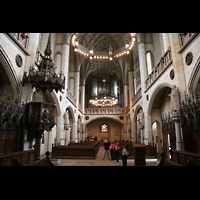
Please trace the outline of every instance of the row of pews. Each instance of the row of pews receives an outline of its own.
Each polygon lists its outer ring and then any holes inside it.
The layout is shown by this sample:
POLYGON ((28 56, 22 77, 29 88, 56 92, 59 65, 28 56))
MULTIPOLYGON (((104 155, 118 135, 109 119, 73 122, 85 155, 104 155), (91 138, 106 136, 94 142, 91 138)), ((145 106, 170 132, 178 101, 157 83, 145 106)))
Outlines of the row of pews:
POLYGON ((166 158, 164 151, 161 155, 162 158, 160 163, 159 166, 200 166, 200 154, 195 153, 191 152, 176 150, 172 150, 170 151, 171 155, 171 159, 166 158))
POLYGON ((101 141, 82 141, 79 143, 71 143, 68 145, 63 145, 53 146, 52 149, 52 158, 61 158, 78 159, 95 159, 101 145, 101 141))
MULTIPOLYGON (((135 150, 134 145, 134 143, 130 142, 121 141, 115 141, 114 143, 116 144, 118 142, 119 144, 120 149, 119 150, 119 156, 120 160, 121 158, 122 151, 126 144, 128 143, 129 145, 129 154, 128 159, 134 159, 135 154, 134 150, 135 152, 134 148, 135 150)), ((146 153, 145 151, 146 158, 156 158, 157 156, 156 148, 157 147, 153 146, 146 145, 146 153)), ((137 144, 136 142, 135 144, 137 144)), ((140 144, 139 142, 138 144, 140 144)))
POLYGON ((42 159, 37 160, 36 157, 36 151, 35 149, 31 149, 33 150, 21 151, 15 152, 7 154, 1 155, 0 156, 0 166, 53 166, 53 164, 50 159, 49 156, 50 156, 50 152, 47 151, 46 153, 46 157, 42 159))
MULTIPOLYGON (((72 143, 67 146, 63 145, 53 146, 52 149, 52 158, 56 158, 83 159, 95 159, 97 155, 99 149, 102 144, 102 142, 100 141, 84 141, 86 142, 81 141, 80 143, 72 143)), ((129 143, 129 154, 128 159, 133 159, 135 156, 135 149, 132 142, 119 141, 118 140, 120 149, 119 150, 119 159, 121 159, 122 150, 127 143, 129 143)), ((146 145, 146 149, 145 154, 146 158, 156 158, 157 156, 156 147, 146 145)), ((118 141, 113 142, 116 144, 117 142, 118 141)))

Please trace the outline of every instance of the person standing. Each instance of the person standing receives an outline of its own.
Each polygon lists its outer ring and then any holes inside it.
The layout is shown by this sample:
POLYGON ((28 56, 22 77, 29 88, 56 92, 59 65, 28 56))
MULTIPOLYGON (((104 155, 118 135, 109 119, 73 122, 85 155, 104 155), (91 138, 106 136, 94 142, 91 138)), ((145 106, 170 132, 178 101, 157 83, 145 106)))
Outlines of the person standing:
POLYGON ((110 147, 109 146, 111 156, 111 160, 114 160, 114 155, 115 151, 114 146, 114 142, 112 140, 110 147))
POLYGON ((110 160, 109 153, 109 148, 110 144, 106 138, 105 141, 104 146, 104 150, 103 161, 107 152, 108 159, 110 160))
POLYGON ((120 143, 117 142, 116 146, 115 144, 115 158, 117 161, 118 163, 119 161, 118 157, 119 155, 119 151, 120 147, 117 145, 120 143))
POLYGON ((122 151, 122 158, 123 166, 127 166, 127 158, 129 154, 128 150, 129 144, 126 144, 123 150, 122 151))

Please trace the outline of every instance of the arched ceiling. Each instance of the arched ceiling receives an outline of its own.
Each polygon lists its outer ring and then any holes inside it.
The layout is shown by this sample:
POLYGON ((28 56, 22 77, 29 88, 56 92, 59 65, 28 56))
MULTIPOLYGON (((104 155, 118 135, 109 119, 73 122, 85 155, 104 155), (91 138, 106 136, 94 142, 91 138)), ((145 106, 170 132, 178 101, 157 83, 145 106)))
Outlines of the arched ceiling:
POLYGON ((90 49, 92 46, 94 51, 107 51, 110 46, 110 44, 113 48, 113 50, 120 48, 124 46, 125 46, 126 42, 131 40, 131 34, 129 33, 79 33, 76 35, 78 39, 80 44, 85 47, 89 49, 90 49))
POLYGON ((105 60, 89 60, 88 58, 88 64, 85 75, 86 75, 86 78, 91 72, 94 75, 102 78, 105 77, 106 74, 114 76, 115 74, 119 80, 122 80, 122 71, 121 71, 119 63, 117 59, 111 60, 113 61, 105 60))
MULTIPOLYGON (((106 59, 90 59, 90 58, 77 53, 73 52, 74 57, 76 53, 79 57, 84 59, 80 62, 82 63, 80 66, 85 68, 81 70, 81 79, 82 83, 86 82, 87 77, 91 74, 101 77, 105 77, 105 74, 111 75, 115 75, 120 81, 124 82, 123 78, 124 78, 125 69, 123 69, 124 65, 121 64, 124 63, 124 59, 128 59, 127 58, 128 55, 124 55, 123 57, 119 58, 115 57, 114 56, 112 60, 106 59)), ((89 50, 93 47, 93 50, 97 52, 108 52, 108 48, 112 45, 113 51, 125 47, 126 43, 132 41, 132 35, 129 33, 75 33, 76 37, 78 41, 78 43, 89 50)))

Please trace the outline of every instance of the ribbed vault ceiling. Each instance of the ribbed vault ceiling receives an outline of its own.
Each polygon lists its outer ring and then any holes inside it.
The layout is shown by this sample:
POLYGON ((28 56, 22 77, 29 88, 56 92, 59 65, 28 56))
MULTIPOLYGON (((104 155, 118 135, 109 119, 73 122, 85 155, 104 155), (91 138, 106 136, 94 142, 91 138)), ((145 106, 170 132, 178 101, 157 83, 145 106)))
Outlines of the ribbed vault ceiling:
POLYGON ((110 44, 113 48, 113 50, 125 46, 126 42, 131 40, 131 36, 130 33, 78 33, 77 36, 81 45, 89 49, 89 48, 93 47, 93 50, 98 51, 107 51, 110 46, 110 44))
MULTIPOLYGON (((108 47, 112 46, 113 50, 121 48, 125 46, 127 42, 131 41, 132 39, 131 34, 129 33, 76 33, 76 37, 78 40, 79 44, 88 49, 92 49, 92 46, 94 51, 107 51, 108 53, 108 47)), ((91 74, 103 78, 107 75, 106 74, 110 75, 114 75, 117 76, 118 80, 124 81, 123 80, 123 70, 120 65, 119 58, 113 57, 113 59, 112 60, 106 59, 91 59, 87 58, 87 62, 88 63, 84 62, 84 75, 83 79, 86 81, 87 77, 91 74)))

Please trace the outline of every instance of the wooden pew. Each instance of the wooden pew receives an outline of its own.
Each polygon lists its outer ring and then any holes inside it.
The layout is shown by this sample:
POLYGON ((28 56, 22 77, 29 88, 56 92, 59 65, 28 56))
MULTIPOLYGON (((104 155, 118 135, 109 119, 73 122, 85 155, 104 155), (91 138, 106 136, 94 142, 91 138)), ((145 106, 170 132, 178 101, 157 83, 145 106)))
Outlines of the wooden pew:
MULTIPOLYGON (((134 146, 133 148, 134 143, 130 142, 120 141, 116 141, 113 143, 117 144, 115 143, 119 142, 119 148, 120 146, 119 153, 119 159, 121 159, 122 151, 124 147, 128 142, 129 146, 129 154, 128 159, 134 159, 134 146)), ((156 147, 154 146, 150 146, 146 145, 146 158, 156 158, 157 156, 156 147)))
POLYGON ((184 166, 200 166, 200 154, 184 151, 176 150, 171 150, 171 161, 175 162, 176 163, 180 164, 184 166))
POLYGON ((75 143, 72 145, 64 145, 52 147, 52 158, 66 158, 83 159, 95 159, 101 144, 101 142, 93 142, 89 141, 84 144, 84 142, 82 143, 75 143))
POLYGON ((11 153, 2 155, 0 157, 0 166, 21 166, 35 161, 36 159, 36 151, 34 148, 33 150, 21 151, 11 153))
POLYGON ((41 159, 27 164, 25 165, 22 166, 54 166, 49 157, 50 156, 50 152, 48 150, 46 153, 46 158, 41 159))
POLYGON ((161 158, 160 163, 156 166, 184 166, 182 165, 177 163, 170 160, 171 159, 166 158, 166 155, 164 151, 160 154, 161 158))

